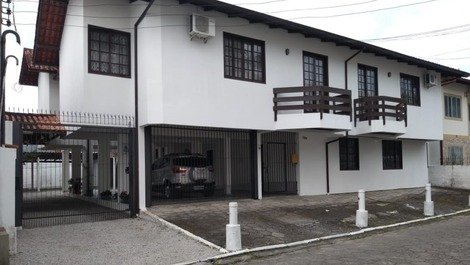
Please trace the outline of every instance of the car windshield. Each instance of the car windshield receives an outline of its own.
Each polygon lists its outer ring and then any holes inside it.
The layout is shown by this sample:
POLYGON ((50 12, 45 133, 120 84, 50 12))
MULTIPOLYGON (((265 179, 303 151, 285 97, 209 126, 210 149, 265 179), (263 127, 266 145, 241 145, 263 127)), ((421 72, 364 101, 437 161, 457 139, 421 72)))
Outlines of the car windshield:
POLYGON ((208 166, 208 162, 207 158, 203 157, 202 157, 190 156, 192 157, 187 157, 175 158, 173 161, 175 166, 194 167, 206 167, 208 166))

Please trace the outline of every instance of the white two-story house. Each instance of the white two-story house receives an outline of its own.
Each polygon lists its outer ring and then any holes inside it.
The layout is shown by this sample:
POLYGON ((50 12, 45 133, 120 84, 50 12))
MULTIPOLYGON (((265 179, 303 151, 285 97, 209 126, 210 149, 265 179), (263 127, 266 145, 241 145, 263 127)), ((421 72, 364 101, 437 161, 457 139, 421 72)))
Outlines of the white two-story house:
POLYGON ((466 77, 468 73, 303 25, 214 0, 156 0, 134 33, 135 24, 150 1, 105 0, 87 1, 40 0, 34 56, 36 63, 58 67, 57 74, 41 72, 38 77, 40 96, 49 100, 48 107, 66 111, 128 115, 135 116, 138 138, 138 175, 135 183, 138 188, 138 207, 142 209, 158 202, 159 185, 173 192, 180 187, 179 183, 156 183, 154 173, 167 162, 168 154, 200 154, 210 166, 214 181, 212 185, 216 194, 260 198, 268 194, 288 194, 307 195, 404 188, 424 186, 428 181, 426 142, 443 140, 443 127, 443 107, 441 79, 466 77))

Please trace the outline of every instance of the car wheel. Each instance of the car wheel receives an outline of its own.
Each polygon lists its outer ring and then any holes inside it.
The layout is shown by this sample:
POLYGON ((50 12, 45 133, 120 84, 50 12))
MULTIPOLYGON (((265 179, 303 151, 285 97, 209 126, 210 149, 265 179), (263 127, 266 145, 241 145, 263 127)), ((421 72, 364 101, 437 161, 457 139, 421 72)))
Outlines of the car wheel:
POLYGON ((170 183, 168 182, 166 182, 163 189, 163 194, 166 199, 169 199, 173 197, 173 190, 170 183))

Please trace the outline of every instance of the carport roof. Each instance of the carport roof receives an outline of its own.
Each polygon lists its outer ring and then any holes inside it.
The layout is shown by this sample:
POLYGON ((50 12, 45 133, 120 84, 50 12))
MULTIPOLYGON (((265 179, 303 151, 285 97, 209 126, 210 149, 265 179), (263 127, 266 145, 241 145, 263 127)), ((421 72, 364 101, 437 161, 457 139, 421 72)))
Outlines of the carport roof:
MULTIPOLYGON (((279 28, 287 30, 290 33, 297 33, 302 34, 307 38, 315 38, 319 39, 323 42, 330 42, 334 43, 338 46, 343 46, 348 47, 354 50, 361 50, 365 53, 369 53, 390 59, 431 70, 441 73, 443 77, 460 77, 469 76, 470 73, 431 62, 366 43, 322 30, 269 15, 244 8, 238 6, 215 0, 179 0, 179 4, 191 4, 201 7, 205 11, 210 11, 212 10, 227 14, 230 17, 238 17, 246 19, 251 23, 262 23, 267 25, 271 28, 279 28)), ((130 0, 131 3, 138 0, 130 0)), ((150 2, 148 0, 143 1, 150 2)))
POLYGON ((22 123, 23 130, 29 131, 42 132, 50 132, 64 134, 66 133, 66 129, 64 125, 62 125, 61 121, 59 116, 54 114, 40 114, 22 113, 6 112, 5 117, 6 121, 14 121, 22 123))

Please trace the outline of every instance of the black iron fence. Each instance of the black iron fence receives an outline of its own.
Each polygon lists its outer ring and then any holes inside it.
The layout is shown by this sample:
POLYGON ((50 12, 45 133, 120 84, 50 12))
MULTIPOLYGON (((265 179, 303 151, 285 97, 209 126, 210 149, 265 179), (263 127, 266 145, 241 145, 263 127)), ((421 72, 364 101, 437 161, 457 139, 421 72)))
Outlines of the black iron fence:
POLYGON ((36 112, 32 113, 6 112, 6 120, 21 124, 21 148, 22 152, 21 163, 17 178, 17 191, 22 195, 19 201, 20 219, 21 224, 24 228, 72 223, 114 219, 118 218, 129 217, 134 207, 130 207, 136 195, 132 193, 133 177, 129 169, 132 162, 132 154, 131 135, 133 123, 132 117, 108 115, 72 113, 36 112))

